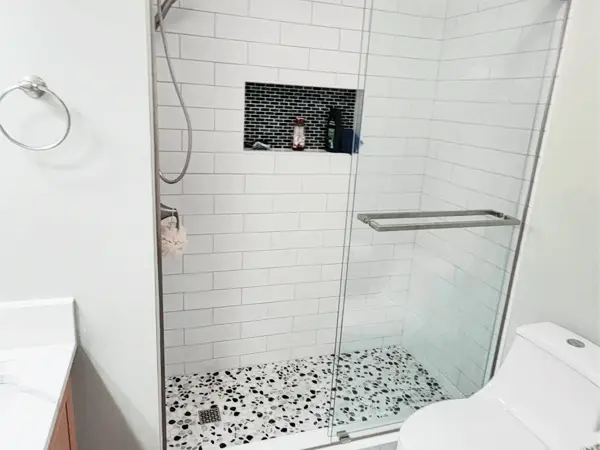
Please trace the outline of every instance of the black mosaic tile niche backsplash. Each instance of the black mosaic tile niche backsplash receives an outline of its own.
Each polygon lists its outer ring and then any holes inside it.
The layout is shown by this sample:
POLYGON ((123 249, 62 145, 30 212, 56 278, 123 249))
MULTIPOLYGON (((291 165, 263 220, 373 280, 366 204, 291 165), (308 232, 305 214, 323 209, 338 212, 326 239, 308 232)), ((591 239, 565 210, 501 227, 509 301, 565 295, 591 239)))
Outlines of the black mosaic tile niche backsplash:
POLYGON ((250 149, 256 141, 265 142, 274 149, 291 149, 293 136, 293 128, 297 117, 304 117, 305 123, 306 149, 325 149, 325 134, 329 111, 331 107, 339 108, 342 113, 342 128, 353 128, 358 90, 303 86, 256 83, 245 83, 244 147, 250 149))

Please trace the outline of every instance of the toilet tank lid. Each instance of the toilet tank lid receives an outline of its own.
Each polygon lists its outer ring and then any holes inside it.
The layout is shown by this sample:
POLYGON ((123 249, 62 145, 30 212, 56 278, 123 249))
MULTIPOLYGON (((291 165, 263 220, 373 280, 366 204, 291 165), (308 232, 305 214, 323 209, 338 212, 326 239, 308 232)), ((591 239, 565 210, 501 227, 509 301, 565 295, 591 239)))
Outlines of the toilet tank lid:
POLYGON ((600 388, 600 347, 580 336, 566 329, 552 323, 546 322, 522 326, 517 329, 517 334, 533 344, 551 354, 564 363, 572 368, 600 388), (566 342, 571 339, 576 340, 584 344, 584 347, 579 348, 566 342))

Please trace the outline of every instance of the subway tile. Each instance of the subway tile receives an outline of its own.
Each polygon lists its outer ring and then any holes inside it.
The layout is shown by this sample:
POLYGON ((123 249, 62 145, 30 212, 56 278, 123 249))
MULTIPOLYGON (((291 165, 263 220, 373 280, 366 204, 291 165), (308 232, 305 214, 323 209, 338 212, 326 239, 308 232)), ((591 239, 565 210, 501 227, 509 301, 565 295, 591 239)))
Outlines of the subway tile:
MULTIPOLYGON (((171 62, 176 79, 180 83, 187 83, 212 85, 215 81, 215 66, 214 62, 198 61, 172 58, 171 62)), ((156 68, 156 76, 158 81, 171 83, 171 76, 166 62, 166 58, 155 58, 156 68)))
POLYGON ((243 128, 243 115, 242 111, 226 110, 215 110, 215 130, 241 132, 243 128))
POLYGON ((284 267, 295 266, 296 264, 297 255, 296 250, 271 250, 269 251, 265 251, 245 252, 243 258, 243 268, 246 269, 270 268, 277 267, 284 267))
POLYGON ((318 299, 318 313, 329 313, 338 311, 339 302, 339 298, 335 297, 328 298, 324 298, 318 299))
POLYGON ((275 232, 271 233, 271 249, 285 249, 306 248, 319 247, 323 245, 323 236, 321 232, 311 231, 293 231, 289 232, 275 232))
POLYGON ((241 291, 238 289, 232 289, 230 290, 213 290, 206 292, 186 293, 184 296, 184 305, 186 310, 201 309, 205 309, 215 307, 221 307, 237 305, 241 304, 241 291))
POLYGON ((183 190, 184 194, 236 194, 244 192, 244 175, 204 175, 188 174, 183 181, 183 190))
MULTIPOLYGON (((179 129, 182 130, 187 129, 187 123, 182 109, 178 106, 159 106, 157 109, 157 114, 159 126, 165 128, 179 129)), ((214 130, 214 111, 210 109, 196 108, 192 108, 188 108, 188 112, 193 130, 214 130)))
POLYGON ((213 372, 222 370, 227 369, 236 368, 240 367, 240 360, 238 356, 233 357, 221 358, 212 359, 204 361, 198 362, 193 362, 185 363, 185 374, 193 374, 213 372))
POLYGON ((368 34, 360 31, 351 30, 345 29, 341 29, 340 45, 339 50, 344 51, 358 53, 361 51, 363 39, 368 39, 368 34))
POLYGON ((327 194, 327 211, 336 212, 344 212, 348 210, 349 204, 349 198, 348 194, 327 194))
POLYGON ((276 212, 309 212, 326 211, 327 207, 327 194, 283 194, 279 195, 273 196, 273 210, 276 212))
POLYGON ((351 171, 352 156, 345 154, 330 154, 330 161, 329 172, 332 174, 350 175, 351 171))
MULTIPOLYGON (((188 273, 213 272, 231 270, 237 270, 242 268, 242 253, 214 253, 216 254, 196 255, 188 255, 184 256, 184 272, 188 273)), ((225 235, 221 235, 218 237, 222 238, 225 235)))
POLYGON ((300 230, 341 230, 345 228, 346 220, 346 214, 342 212, 332 212, 314 213, 304 212, 300 214, 300 230))
POLYGON ((184 346, 184 330, 180 329, 176 330, 164 330, 164 344, 165 348, 180 346, 184 346))
POLYGON ((283 301, 294 299, 294 285, 273 285, 269 286, 245 288, 242 291, 242 302, 245 304, 252 304, 267 303, 283 301))
POLYGON ((241 233, 239 234, 229 234, 215 235, 214 247, 216 252, 248 251, 257 250, 268 250, 270 247, 270 237, 269 233, 241 233))
POLYGON ((318 303, 318 299, 304 299, 302 300, 271 303, 267 305, 267 314, 269 318, 293 317, 298 316, 316 314, 319 312, 318 303))
POLYGON ((212 358, 212 352, 213 350, 212 345, 196 345, 192 346, 185 346, 173 347, 165 349, 164 355, 166 364, 173 364, 198 361, 212 358))
POLYGON ((185 329, 185 344, 188 345, 202 344, 214 342, 233 340, 239 339, 241 336, 241 326, 238 322, 233 324, 217 325, 198 328, 191 328, 185 329))
POLYGON ((294 47, 267 44, 249 43, 249 64, 254 65, 272 67, 296 69, 308 69, 309 63, 309 49, 294 47))
POLYGON ((297 0, 250 0, 250 16, 287 22, 310 23, 311 17, 311 3, 307 1, 297 0))
POLYGON ((265 174, 274 172, 274 162, 275 160, 273 155, 260 154, 256 153, 254 154, 243 153, 234 155, 226 154, 221 154, 215 155, 215 173, 227 173, 234 174, 238 173, 243 174, 265 174))
POLYGON ((163 292, 167 294, 185 292, 203 291, 212 289, 213 285, 212 274, 178 274, 176 275, 163 275, 163 292))
MULTIPOLYGON (((322 266, 322 270, 321 279, 324 281, 337 281, 339 282, 342 276, 342 257, 340 256, 335 264, 326 264, 322 266)), ((341 250, 340 253, 341 256, 341 250)))
POLYGON ((183 304, 183 294, 177 293, 179 294, 163 294, 162 303, 163 301, 163 311, 166 312, 179 311, 184 309, 183 304))
POLYGON ((272 319, 248 322, 242 323, 242 338, 251 338, 253 337, 287 333, 292 331, 293 318, 281 318, 277 319, 272 319))
POLYGON ((212 310, 197 310, 195 311, 186 311, 168 312, 164 314, 164 326, 165 330, 199 327, 213 324, 213 314, 212 310))
POLYGON ((158 129, 158 148, 159 152, 166 151, 182 151, 182 138, 180 130, 172 130, 158 129))
POLYGON ((257 269, 255 270, 245 270, 226 272, 218 272, 214 273, 214 288, 218 289, 241 288, 245 287, 262 286, 269 284, 269 269, 257 269))
POLYGON ((225 38, 251 42, 272 43, 279 43, 280 31, 281 24, 279 22, 253 18, 228 15, 216 15, 216 37, 225 38))
POLYGON ((298 264, 301 265, 326 264, 342 263, 343 247, 332 247, 330 248, 324 248, 302 249, 298 249, 298 264))
POLYGON ((270 336, 267 337, 267 350, 271 351, 312 345, 316 344, 316 333, 313 331, 308 331, 306 332, 299 332, 282 334, 270 336))
POLYGON ((325 174, 329 173, 330 167, 330 159, 328 153, 318 154, 309 154, 300 152, 296 152, 293 154, 284 154, 280 153, 275 156, 275 172, 279 174, 325 174))
POLYGON ((349 183, 350 181, 348 175, 316 175, 314 176, 305 176, 302 180, 302 191, 306 193, 325 193, 329 194, 342 193, 347 193, 349 188, 349 183))
POLYGON ((201 108, 217 108, 235 110, 242 110, 244 102, 244 93, 242 88, 232 87, 210 86, 190 84, 183 85, 182 92, 186 106, 201 108))
POLYGON ((221 64, 217 63, 215 69, 215 84, 225 86, 243 87, 246 82, 254 82, 273 83, 278 80, 278 68, 273 68, 247 65, 229 64, 221 64))
POLYGON ((216 342, 214 345, 214 357, 219 358, 242 355, 250 353, 257 353, 266 350, 266 337, 259 337, 255 338, 251 338, 222 342, 216 342))
POLYGON ((203 36, 213 36, 214 34, 215 21, 214 14, 207 13, 199 11, 185 10, 177 8, 173 8, 169 13, 168 18, 165 18, 163 24, 166 32, 173 33, 180 33, 203 36))
POLYGON ((181 215, 186 216, 197 214, 212 214, 214 211, 214 197, 211 195, 166 195, 162 198, 168 203, 168 205, 177 209, 181 215))
POLYGON ((177 208, 177 209, 181 215, 186 216, 197 214, 212 214, 214 210, 214 197, 210 195, 166 195, 162 197, 163 201, 171 207, 177 208))
POLYGON ((244 42, 231 40, 207 38, 184 35, 181 35, 181 52, 182 58, 214 62, 230 63, 247 64, 247 58, 248 44, 244 42))
POLYGON ((194 254, 211 253, 213 250, 213 237, 208 235, 191 235, 187 234, 187 244, 184 250, 184 254, 194 254))
POLYGON ((321 278, 321 266, 297 266, 295 267, 290 267, 274 268, 270 269, 270 280, 271 284, 288 284, 304 282, 319 281, 321 278))
POLYGON ((184 374, 184 364, 182 363, 180 364, 165 364, 165 376, 175 376, 184 374))
POLYGON ((310 49, 310 63, 309 68, 316 71, 355 74, 359 74, 360 55, 355 53, 335 51, 310 49))
POLYGON ((163 258, 162 263, 162 274, 166 275, 175 274, 181 274, 183 271, 182 266, 183 268, 183 262, 181 256, 172 256, 163 258))
POLYGON ((327 328, 333 328, 336 326, 337 318, 337 314, 333 313, 329 313, 325 314, 320 314, 295 317, 294 320, 293 331, 300 331, 315 330, 327 328))
POLYGON ((245 189, 247 194, 262 194, 267 193, 274 194, 297 193, 302 193, 302 187, 305 177, 300 176, 280 175, 247 175, 245 189))
POLYGON ((278 81, 283 84, 301 85, 323 87, 336 87, 337 81, 336 74, 333 73, 319 72, 311 70, 283 69, 279 69, 279 74, 278 81))
POLYGON ((242 366, 249 366, 289 360, 290 358, 290 351, 286 349, 281 350, 266 352, 256 353, 243 355, 240 357, 242 366))
POLYGON ((268 318, 266 305, 258 304, 254 304, 252 305, 247 305, 217 308, 216 307, 214 314, 215 324, 220 324, 244 322, 250 321, 263 320, 268 318))
POLYGON ((362 30, 363 26, 363 9, 314 2, 312 10, 312 23, 315 25, 345 29, 358 30, 362 30))
MULTIPOLYGON (((172 58, 178 58, 180 55, 179 39, 179 35, 173 33, 165 32, 166 41, 167 47, 172 58)), ((156 58, 158 60, 165 56, 163 43, 161 33, 154 33, 154 46, 156 58)))
POLYGON ((340 30, 326 27, 318 27, 306 25, 300 25, 288 23, 283 23, 281 26, 281 44, 302 47, 306 47, 314 49, 329 49, 336 50, 339 48, 340 36, 340 30))
POLYGON ((249 213, 268 213, 273 211, 273 197, 269 195, 217 195, 215 198, 215 212, 218 214, 231 214, 240 213, 244 214, 249 213))
POLYGON ((338 295, 340 290, 340 281, 324 281, 322 282, 300 283, 296 284, 296 289, 295 296, 297 299, 330 297, 338 295))
POLYGON ((319 345, 307 346, 292 348, 291 351, 292 359, 294 359, 310 357, 326 355, 332 355, 334 352, 334 344, 325 344, 323 345, 319 345))
POLYGON ((295 230, 299 230, 299 214, 295 213, 283 213, 279 214, 246 214, 244 217, 244 231, 249 232, 283 231, 295 230))
POLYGON ((230 233, 243 232, 243 215, 192 215, 184 217, 184 224, 188 234, 207 234, 230 233))
POLYGON ((169 83, 158 82, 156 85, 156 97, 157 105, 162 106, 178 106, 178 99, 173 84, 169 83))
MULTIPOLYGON (((194 130, 192 136, 192 147, 194 152, 232 153, 241 153, 243 146, 243 133, 239 132, 215 131, 198 131, 194 130)), ((183 141, 185 147, 187 137, 186 130, 183 133, 183 141)))
POLYGON ((184 8, 204 11, 208 12, 221 13, 244 16, 248 13, 249 7, 249 0, 229 0, 225 2, 221 0, 181 0, 184 8))

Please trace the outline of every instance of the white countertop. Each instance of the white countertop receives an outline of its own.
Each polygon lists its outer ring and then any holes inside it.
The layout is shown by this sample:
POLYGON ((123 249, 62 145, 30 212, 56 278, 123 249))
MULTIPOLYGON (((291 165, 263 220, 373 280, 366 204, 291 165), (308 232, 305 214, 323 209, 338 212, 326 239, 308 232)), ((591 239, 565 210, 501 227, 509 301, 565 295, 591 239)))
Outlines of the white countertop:
POLYGON ((47 448, 57 417, 62 397, 68 381, 76 347, 72 299, 60 299, 26 302, 8 302, 0 303, 0 449, 5 450, 43 450, 47 448))

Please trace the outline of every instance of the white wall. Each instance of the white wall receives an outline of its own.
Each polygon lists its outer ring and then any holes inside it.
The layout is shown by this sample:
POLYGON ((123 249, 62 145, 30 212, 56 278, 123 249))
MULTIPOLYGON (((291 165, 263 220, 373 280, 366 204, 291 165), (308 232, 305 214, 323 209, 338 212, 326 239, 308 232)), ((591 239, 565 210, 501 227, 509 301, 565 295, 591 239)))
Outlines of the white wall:
MULTIPOLYGON (((13 85, 28 73, 42 76, 61 95, 73 115, 72 133, 61 147, 45 153, 33 153, 17 147, 0 136, 0 164, 3 168, 0 186, 4 219, 0 228, 3 237, 0 301, 72 296, 76 298, 80 345, 73 372, 75 407, 79 447, 86 450, 125 449, 159 449, 161 435, 157 333, 156 266, 150 78, 149 14, 147 1, 84 2, 25 0, 17 2, 3 2, 0 18, 0 89, 13 85)), ((48 106, 46 99, 34 101, 17 92, 0 105, 0 121, 24 139, 41 144, 56 137, 62 124, 62 110, 48 106)))
MULTIPOLYGON (((558 0, 480 1, 449 0, 433 109, 431 131, 421 202, 423 210, 492 209, 518 217, 528 188, 538 137, 540 120, 545 109, 550 83, 556 64, 566 4, 558 0)), ((516 241, 512 227, 491 228, 417 232, 415 254, 412 270, 407 323, 404 343, 410 351, 443 381, 457 387, 464 394, 470 394, 483 384, 494 335, 497 313, 502 307, 516 241)))
POLYGON ((573 2, 562 56, 533 193, 521 254, 518 263, 505 336, 508 347, 514 338, 516 328, 524 324, 542 321, 555 322, 600 345, 600 324, 599 265, 600 201, 599 171, 600 138, 598 127, 600 120, 600 35, 597 21, 600 16, 600 6, 595 0, 580 0, 573 2))

